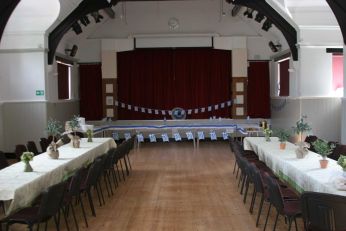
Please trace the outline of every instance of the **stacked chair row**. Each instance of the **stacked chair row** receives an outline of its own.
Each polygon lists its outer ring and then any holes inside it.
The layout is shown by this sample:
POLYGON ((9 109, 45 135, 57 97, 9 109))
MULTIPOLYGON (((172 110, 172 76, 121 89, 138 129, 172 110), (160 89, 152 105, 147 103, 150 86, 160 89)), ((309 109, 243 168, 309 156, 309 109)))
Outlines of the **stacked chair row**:
POLYGON ((263 230, 267 227, 268 220, 272 206, 276 210, 276 214, 273 229, 275 231, 279 215, 283 215, 288 223, 288 230, 291 230, 292 222, 294 222, 296 230, 298 230, 296 219, 298 217, 303 217, 304 229, 314 231, 341 231, 346 230, 346 221, 342 215, 346 213, 346 197, 332 194, 313 192, 305 192, 300 196, 286 184, 278 179, 275 175, 264 163, 260 161, 255 153, 251 151, 246 151, 242 148, 241 144, 236 141, 230 141, 231 148, 235 155, 236 161, 234 167, 234 173, 238 166, 236 179, 240 173, 238 185, 239 188, 241 184, 240 194, 243 194, 243 202, 246 203, 247 195, 251 184, 253 189, 249 212, 253 213, 257 195, 261 194, 256 222, 256 228, 259 224, 264 202, 269 203, 268 209, 263 230))
POLYGON ((60 221, 61 215, 65 222, 67 230, 70 230, 68 219, 71 210, 75 226, 75 230, 79 230, 79 227, 75 212, 75 208, 72 202, 77 201, 75 206, 79 205, 83 216, 86 227, 88 227, 88 223, 86 211, 82 196, 86 196, 92 216, 96 216, 96 211, 93 199, 92 192, 95 191, 98 199, 99 205, 102 206, 106 203, 103 191, 105 187, 109 198, 117 187, 120 181, 125 181, 125 170, 127 176, 132 168, 130 163, 129 152, 133 149, 134 137, 119 145, 117 148, 111 148, 106 153, 99 156, 87 167, 83 167, 75 171, 73 175, 66 180, 50 187, 39 196, 37 201, 31 206, 20 210, 12 214, 1 220, 0 231, 2 230, 2 226, 6 223, 6 231, 7 231, 12 224, 17 223, 28 225, 29 230, 33 230, 34 225, 37 225, 37 231, 43 222, 46 231, 48 222, 52 217, 57 230, 60 230, 60 221), (121 166, 125 164, 125 169, 121 166), (121 171, 118 169, 120 165, 121 171))

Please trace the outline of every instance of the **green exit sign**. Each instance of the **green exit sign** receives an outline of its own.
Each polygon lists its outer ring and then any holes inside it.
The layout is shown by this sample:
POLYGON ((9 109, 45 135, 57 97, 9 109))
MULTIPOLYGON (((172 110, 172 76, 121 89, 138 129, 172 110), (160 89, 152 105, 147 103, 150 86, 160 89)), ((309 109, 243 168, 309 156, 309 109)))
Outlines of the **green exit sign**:
POLYGON ((36 90, 36 96, 44 96, 44 90, 36 90))

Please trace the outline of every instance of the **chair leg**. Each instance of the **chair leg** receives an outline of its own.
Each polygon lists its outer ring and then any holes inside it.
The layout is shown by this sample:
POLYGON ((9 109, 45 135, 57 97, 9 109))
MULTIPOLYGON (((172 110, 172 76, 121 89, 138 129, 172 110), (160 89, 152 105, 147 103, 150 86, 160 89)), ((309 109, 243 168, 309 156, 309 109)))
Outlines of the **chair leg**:
POLYGON ((238 176, 240 170, 239 165, 237 170, 236 177, 237 180, 238 176))
POLYGON ((292 218, 290 217, 288 217, 289 223, 288 231, 292 230, 291 229, 292 222, 292 218))
POLYGON ((131 162, 129 156, 129 151, 126 155, 127 157, 130 169, 131 171, 132 169, 131 162))
POLYGON ((250 180, 248 176, 246 183, 245 191, 243 201, 244 205, 246 202, 247 195, 250 183, 250 180))
POLYGON ((56 228, 57 231, 61 230, 60 229, 60 227, 59 223, 60 223, 55 214, 53 217, 56 228))
POLYGON ((113 190, 112 184, 110 178, 111 171, 110 173, 111 170, 107 170, 106 173, 106 177, 110 188, 111 194, 112 195, 114 195, 113 190))
POLYGON ((115 188, 114 186, 115 190, 117 186, 118 188, 118 181, 116 175, 116 173, 114 167, 111 169, 112 173, 113 182, 115 182, 114 185, 115 183, 115 188))
POLYGON ((296 217, 294 217, 294 219, 296 231, 298 231, 298 225, 297 227, 296 217))
POLYGON ((107 181, 106 176, 106 172, 104 172, 103 176, 105 184, 106 189, 108 196, 109 198, 110 196, 110 190, 109 190, 107 181))
POLYGON ((121 182, 121 178, 119 169, 117 163, 116 165, 117 173, 119 174, 117 174, 119 178, 119 182, 121 182))
POLYGON ((120 165, 122 172, 123 179, 125 182, 125 176, 123 166, 121 160, 119 160, 120 165))
POLYGON ((74 209, 72 204, 70 202, 69 206, 71 207, 71 209, 74 221, 76 226, 76 230, 79 231, 79 228, 78 223, 76 218, 74 209))
POLYGON ((244 190, 244 187, 248 177, 246 177, 248 176, 244 174, 242 183, 241 188, 240 194, 242 195, 244 190))
POLYGON ((129 176, 129 169, 127 164, 126 153, 123 158, 126 171, 126 175, 129 176))
POLYGON ((103 190, 102 190, 100 182, 97 182, 96 185, 96 189, 98 185, 100 191, 99 191, 101 196, 102 202, 103 202, 101 206, 105 204, 104 195, 103 194, 103 190))
POLYGON ((270 202, 267 214, 265 223, 263 231, 265 231, 269 216, 271 208, 271 204, 270 202))
POLYGON ((255 185, 254 188, 252 198, 249 212, 252 214, 253 212, 253 210, 257 194, 257 191, 255 185))
POLYGON ((63 216, 65 221, 66 227, 68 231, 70 230, 69 227, 67 219, 67 216, 65 212, 63 210, 62 213, 63 211, 63 216))
POLYGON ((279 211, 277 211, 277 215, 276 216, 274 225, 273 230, 274 231, 276 230, 276 227, 279 215, 279 211))
POLYGON ((236 161, 234 162, 233 175, 235 174, 237 164, 236 161))
POLYGON ((256 227, 258 227, 260 215, 261 215, 262 207, 263 207, 264 197, 263 192, 262 194, 260 204, 257 217, 256 223, 256 227))
POLYGON ((88 226, 88 224, 85 211, 83 202, 80 195, 78 195, 79 201, 81 205, 82 212, 86 226, 87 228, 88 226))
POLYGON ((94 206, 92 199, 91 193, 89 188, 86 192, 87 192, 88 199, 89 203, 92 213, 92 215, 96 217, 96 214, 94 206))

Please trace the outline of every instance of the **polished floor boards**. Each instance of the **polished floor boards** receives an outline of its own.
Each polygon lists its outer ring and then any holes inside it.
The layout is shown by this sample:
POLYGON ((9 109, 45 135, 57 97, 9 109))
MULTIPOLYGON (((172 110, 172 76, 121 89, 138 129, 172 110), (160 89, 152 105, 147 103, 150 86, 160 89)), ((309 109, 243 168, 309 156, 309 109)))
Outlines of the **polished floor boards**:
MULTIPOLYGON (((264 206, 259 228, 255 227, 256 217, 259 201, 258 195, 254 214, 249 214, 249 208, 251 193, 249 194, 247 202, 244 206, 233 172, 234 157, 227 142, 201 142, 199 149, 194 149, 192 143, 181 143, 158 143, 154 144, 146 143, 141 145, 140 149, 131 152, 130 156, 133 169, 127 179, 116 190, 113 196, 109 197, 105 194, 106 205, 100 207, 95 193, 95 200, 97 217, 91 217, 89 206, 86 206, 89 224, 89 228, 85 227, 79 208, 77 208, 77 218, 79 222, 80 230, 115 231, 119 230, 150 231, 162 230, 173 231, 245 231, 262 230, 268 205, 264 206)), ((287 226, 281 216, 277 230, 287 230, 287 226)), ((274 211, 270 218, 267 230, 272 230, 274 215, 274 211)), ((72 215, 69 219, 70 229, 75 230, 72 215)), ((10 230, 23 230, 25 226, 17 225, 10 230)), ((52 225, 50 221, 49 230, 55 230, 52 225)), ((62 223, 62 230, 66 230, 65 225, 62 223)), ((301 230, 301 220, 299 224, 301 230)))

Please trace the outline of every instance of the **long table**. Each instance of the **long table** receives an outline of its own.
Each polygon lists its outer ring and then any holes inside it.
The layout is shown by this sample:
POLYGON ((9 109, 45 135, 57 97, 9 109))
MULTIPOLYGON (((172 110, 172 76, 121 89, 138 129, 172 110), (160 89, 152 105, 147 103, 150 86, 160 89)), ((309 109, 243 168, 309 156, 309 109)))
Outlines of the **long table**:
POLYGON ((322 159, 319 154, 309 151, 308 155, 303 159, 297 159, 295 152, 297 146, 291 143, 287 142, 285 151, 279 148, 279 143, 278 138, 272 137, 270 142, 266 142, 264 137, 246 137, 244 140, 244 149, 253 151, 258 155, 260 160, 264 162, 276 174, 281 178, 289 183, 299 192, 307 191, 311 191, 335 194, 346 196, 346 191, 338 190, 335 184, 335 182, 343 179, 343 173, 342 168, 338 165, 336 161, 328 158, 329 162, 327 169, 321 169, 318 161, 322 159))
POLYGON ((106 152, 111 148, 116 147, 116 144, 112 138, 93 138, 93 142, 87 142, 87 139, 83 138, 80 144, 80 148, 73 148, 70 143, 59 148, 59 159, 50 159, 46 152, 36 156, 30 163, 34 171, 32 172, 23 172, 25 163, 19 162, 4 169, 0 170, 0 200, 5 201, 6 203, 6 214, 9 214, 18 209, 27 206, 46 188, 57 183, 61 182, 64 177, 67 174, 94 160, 98 156, 106 152))

